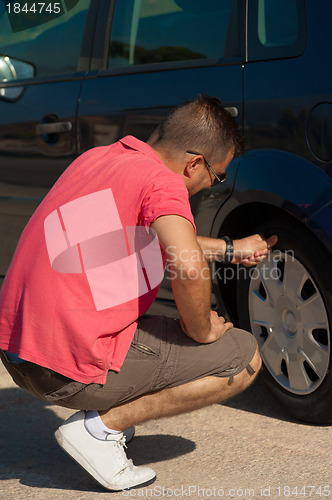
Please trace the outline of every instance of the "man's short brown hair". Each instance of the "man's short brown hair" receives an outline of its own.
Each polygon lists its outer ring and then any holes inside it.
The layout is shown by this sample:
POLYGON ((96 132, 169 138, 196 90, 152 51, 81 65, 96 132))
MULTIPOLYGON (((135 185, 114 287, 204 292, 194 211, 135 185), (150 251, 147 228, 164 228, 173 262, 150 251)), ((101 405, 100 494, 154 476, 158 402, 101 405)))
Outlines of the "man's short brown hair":
POLYGON ((224 159, 230 150, 234 148, 235 155, 241 154, 243 146, 243 138, 234 119, 231 115, 223 106, 218 98, 199 94, 194 99, 186 101, 175 108, 158 126, 149 138, 148 143, 153 147, 162 147, 164 151, 169 151, 170 154, 182 154, 189 150, 194 150, 204 155, 210 163, 215 163, 224 159))

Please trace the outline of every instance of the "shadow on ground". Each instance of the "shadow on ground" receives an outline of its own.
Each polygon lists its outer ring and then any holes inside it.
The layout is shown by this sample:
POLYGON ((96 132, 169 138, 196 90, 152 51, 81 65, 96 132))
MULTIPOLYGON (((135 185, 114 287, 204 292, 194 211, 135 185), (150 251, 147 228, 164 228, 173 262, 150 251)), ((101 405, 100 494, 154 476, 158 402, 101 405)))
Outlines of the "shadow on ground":
MULTIPOLYGON (((63 421, 44 403, 18 388, 0 389, 0 410, 1 414, 0 433, 0 479, 5 480, 17 478, 22 484, 34 487, 96 492, 104 490, 68 456, 64 452, 55 441, 53 433, 63 421)), ((192 452, 195 448, 195 442, 178 436, 158 434, 160 435, 136 436, 134 441, 128 445, 128 457, 133 459, 136 465, 165 461, 192 452)))
POLYGON ((237 396, 224 403, 220 403, 221 405, 249 412, 284 421, 291 422, 300 423, 285 412, 279 404, 270 394, 265 388, 264 384, 258 379, 246 390, 237 396))

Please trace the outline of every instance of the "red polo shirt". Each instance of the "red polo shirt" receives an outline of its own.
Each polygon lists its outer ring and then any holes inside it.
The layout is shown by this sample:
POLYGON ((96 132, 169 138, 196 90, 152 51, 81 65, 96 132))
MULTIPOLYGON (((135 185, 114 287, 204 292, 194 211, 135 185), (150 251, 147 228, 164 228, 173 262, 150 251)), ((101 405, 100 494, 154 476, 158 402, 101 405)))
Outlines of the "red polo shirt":
POLYGON ((147 310, 155 299, 162 277, 164 264, 157 240, 147 235, 146 228, 159 216, 173 214, 183 216, 194 224, 186 188, 182 177, 169 170, 151 147, 130 135, 114 144, 89 150, 74 161, 60 177, 31 218, 22 235, 0 292, 0 348, 17 354, 23 359, 43 366, 83 383, 104 383, 108 369, 119 371, 127 353, 137 325, 137 318, 147 310))

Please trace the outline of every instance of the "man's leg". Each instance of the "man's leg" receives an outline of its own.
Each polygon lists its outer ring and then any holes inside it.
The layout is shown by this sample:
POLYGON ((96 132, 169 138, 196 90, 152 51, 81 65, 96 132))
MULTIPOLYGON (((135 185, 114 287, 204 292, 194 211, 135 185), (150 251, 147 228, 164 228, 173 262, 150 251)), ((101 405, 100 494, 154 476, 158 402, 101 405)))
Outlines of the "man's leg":
POLYGON ((165 417, 187 412, 226 400, 242 391, 253 381, 261 366, 261 362, 255 339, 250 333, 234 328, 225 333, 218 341, 210 344, 199 344, 185 335, 178 323, 173 320, 160 318, 142 318, 120 372, 109 372, 106 383, 102 386, 98 384, 89 384, 76 394, 61 403, 74 408, 84 408, 88 410, 97 410, 96 415, 80 411, 65 422, 56 432, 57 441, 71 456, 102 484, 110 489, 117 489, 140 486, 155 479, 155 472, 147 467, 135 467, 127 460, 123 447, 123 430, 133 425, 153 419, 165 417))
POLYGON ((183 413, 192 411, 206 406, 224 401, 232 397, 241 392, 251 384, 260 370, 261 364, 261 359, 257 348, 256 352, 250 363, 252 370, 245 368, 238 374, 234 376, 232 384, 228 377, 209 376, 178 386, 165 389, 152 393, 146 394, 126 403, 112 408, 106 411, 100 411, 99 413, 104 424, 109 428, 123 431, 125 429, 134 425, 154 419, 176 415, 183 413))

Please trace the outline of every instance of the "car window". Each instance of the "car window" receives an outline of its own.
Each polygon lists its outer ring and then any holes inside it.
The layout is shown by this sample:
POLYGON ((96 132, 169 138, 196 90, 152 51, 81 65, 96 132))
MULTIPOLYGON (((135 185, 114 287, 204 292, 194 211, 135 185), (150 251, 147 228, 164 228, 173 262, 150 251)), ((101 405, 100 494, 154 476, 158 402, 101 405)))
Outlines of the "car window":
POLYGON ((24 78, 43 77, 66 74, 75 72, 77 67, 88 8, 91 0, 66 0, 66 2, 39 3, 35 2, 6 2, 0 3, 0 81, 4 82, 24 78), (49 7, 48 11, 44 10, 49 7))
POLYGON ((240 51, 239 32, 239 16, 237 16, 238 0, 183 0, 116 0, 110 39, 108 67, 117 67, 190 60, 199 60, 238 56, 240 51))
POLYGON ((248 44, 248 50, 249 60, 262 59, 270 59, 296 56, 301 54, 305 47, 305 35, 306 31, 305 14, 305 4, 303 0, 256 0, 249 3, 248 44))

